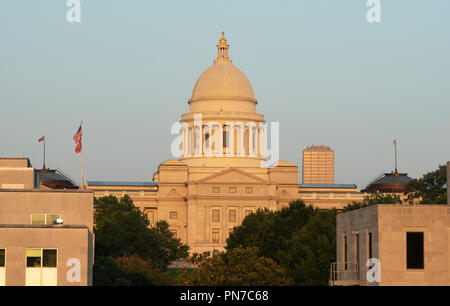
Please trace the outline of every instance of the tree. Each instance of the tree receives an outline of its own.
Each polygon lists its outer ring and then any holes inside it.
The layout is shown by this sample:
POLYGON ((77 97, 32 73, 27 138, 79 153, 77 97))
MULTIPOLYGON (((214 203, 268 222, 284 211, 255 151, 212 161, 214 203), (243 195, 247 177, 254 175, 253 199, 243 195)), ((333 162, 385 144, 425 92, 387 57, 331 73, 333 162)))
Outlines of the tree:
POLYGON ((373 205, 380 204, 402 204, 402 201, 399 195, 395 194, 384 194, 376 192, 366 196, 364 196, 363 201, 360 202, 354 201, 343 208, 343 212, 349 211, 373 205))
POLYGON ((150 227, 147 217, 140 209, 135 207, 130 197, 126 195, 119 200, 113 196, 104 197, 94 200, 95 213, 94 214, 95 252, 94 285, 161 284, 167 284, 165 274, 169 263, 178 258, 186 258, 188 254, 188 246, 182 244, 180 240, 173 237, 166 221, 160 221, 154 226, 150 227), (159 275, 149 278, 150 273, 159 275))
POLYGON ((210 257, 209 254, 195 255, 191 258, 191 262, 197 267, 191 271, 184 269, 179 273, 179 281, 181 285, 221 286, 250 286, 287 285, 291 284, 290 279, 286 277, 286 273, 273 259, 258 256, 257 248, 235 248, 235 249, 210 257))
POLYGON ((309 205, 305 205, 303 201, 299 200, 290 203, 290 205, 278 211, 260 210, 246 217, 241 225, 233 230, 227 242, 226 250, 231 251, 237 248, 248 248, 257 247, 258 256, 272 259, 285 270, 287 278, 292 280, 294 285, 326 285, 329 277, 329 263, 335 261, 336 233, 336 227, 335 222, 336 210, 326 210, 322 211, 309 205))
POLYGON ((422 178, 418 179, 414 179, 407 183, 405 193, 407 196, 407 201, 411 203, 419 201, 420 204, 447 204, 447 190, 446 186, 447 180, 447 170, 445 165, 440 165, 438 169, 434 171, 424 174, 422 178))

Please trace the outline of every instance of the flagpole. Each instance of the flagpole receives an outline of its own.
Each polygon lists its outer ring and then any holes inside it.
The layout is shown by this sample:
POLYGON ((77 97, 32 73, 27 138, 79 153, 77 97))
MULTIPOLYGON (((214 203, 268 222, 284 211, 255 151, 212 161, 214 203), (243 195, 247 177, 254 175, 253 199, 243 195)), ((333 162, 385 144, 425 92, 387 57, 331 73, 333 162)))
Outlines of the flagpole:
MULTIPOLYGON (((81 143, 81 153, 80 151, 81 155, 81 189, 84 189, 84 185, 83 168, 83 146, 81 143)), ((80 141, 82 141, 82 120, 80 124, 81 130, 81 134, 80 138, 81 137, 80 141)))
POLYGON ((46 139, 46 135, 44 135, 44 145, 43 160, 43 167, 44 171, 46 169, 45 164, 45 153, 46 139))
POLYGON ((395 139, 395 173, 398 173, 397 166, 397 142, 395 139))

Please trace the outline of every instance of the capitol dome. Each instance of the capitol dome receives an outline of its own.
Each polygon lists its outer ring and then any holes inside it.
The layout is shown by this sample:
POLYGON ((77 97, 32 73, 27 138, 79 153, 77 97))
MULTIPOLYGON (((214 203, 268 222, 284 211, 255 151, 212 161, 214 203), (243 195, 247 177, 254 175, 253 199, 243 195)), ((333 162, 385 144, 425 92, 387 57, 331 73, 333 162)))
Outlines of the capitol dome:
POLYGON ((244 101, 256 103, 252 86, 250 82, 241 70, 234 66, 229 58, 229 46, 222 32, 222 37, 217 45, 218 51, 218 55, 213 65, 204 71, 198 79, 194 86, 191 99, 190 98, 189 103, 208 100, 225 100, 244 101))

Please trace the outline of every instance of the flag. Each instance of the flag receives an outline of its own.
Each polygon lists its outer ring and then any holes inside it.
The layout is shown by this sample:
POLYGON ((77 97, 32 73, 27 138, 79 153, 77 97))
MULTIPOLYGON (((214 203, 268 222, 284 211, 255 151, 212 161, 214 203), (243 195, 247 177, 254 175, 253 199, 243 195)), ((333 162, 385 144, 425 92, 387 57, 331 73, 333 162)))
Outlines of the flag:
POLYGON ((397 141, 395 139, 393 142, 394 145, 397 145, 397 141))
POLYGON ((43 137, 39 138, 38 142, 41 142, 45 140, 45 136, 41 136, 43 137))
POLYGON ((80 124, 80 126, 76 133, 73 137, 73 139, 76 145, 75 153, 80 153, 82 148, 82 127, 80 124))

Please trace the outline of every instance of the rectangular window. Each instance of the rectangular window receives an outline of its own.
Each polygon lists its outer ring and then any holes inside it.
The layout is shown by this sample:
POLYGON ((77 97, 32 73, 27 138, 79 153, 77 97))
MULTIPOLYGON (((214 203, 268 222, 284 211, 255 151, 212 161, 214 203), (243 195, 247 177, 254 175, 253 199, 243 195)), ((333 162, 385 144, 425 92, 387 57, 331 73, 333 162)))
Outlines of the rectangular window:
POLYGON ((229 192, 232 193, 236 193, 236 187, 229 187, 229 192))
POLYGON ((5 249, 0 249, 0 267, 5 267, 5 249))
POLYGON ((220 210, 218 209, 213 209, 212 212, 212 221, 215 222, 220 222, 220 210))
POLYGON ((57 267, 57 250, 51 249, 44 249, 43 252, 43 267, 57 267))
POLYGON ((57 250, 53 249, 27 249, 26 253, 27 255, 27 267, 32 268, 42 268, 40 267, 49 268, 56 268, 57 266, 57 250))
POLYGON ((228 218, 229 220, 227 221, 232 222, 236 222, 236 210, 229 210, 228 215, 229 213, 229 218, 228 218))
POLYGON ((248 194, 253 193, 253 188, 251 187, 246 187, 246 193, 248 194))
POLYGON ((347 236, 344 236, 344 251, 343 249, 344 255, 344 269, 347 270, 347 263, 348 259, 347 254, 347 236))
POLYGON ((372 233, 369 232, 368 235, 368 259, 373 258, 372 249, 372 233))
POLYGON ((244 214, 245 216, 245 217, 251 214, 252 212, 252 210, 245 210, 244 214))
POLYGON ((56 224, 56 220, 61 217, 59 216, 61 215, 51 214, 47 214, 46 217, 46 224, 56 224))
POLYGON ((27 267, 38 268, 42 267, 41 266, 41 260, 42 258, 41 249, 27 249, 27 267))
POLYGON ((212 193, 220 193, 220 187, 213 187, 212 191, 214 192, 212 193))
POLYGON ((177 219, 177 211, 171 211, 170 214, 170 219, 177 219))
POLYGON ((45 219, 45 214, 32 214, 32 224, 45 224, 45 223, 46 217, 45 219))
POLYGON ((424 269, 424 232, 408 232, 407 235, 406 247, 407 251, 407 269, 424 269))
POLYGON ((32 224, 45 224, 49 225, 56 224, 56 220, 61 216, 57 214, 32 214, 31 216, 31 220, 32 224))
POLYGON ((212 232, 212 243, 219 243, 219 229, 213 229, 212 232))

